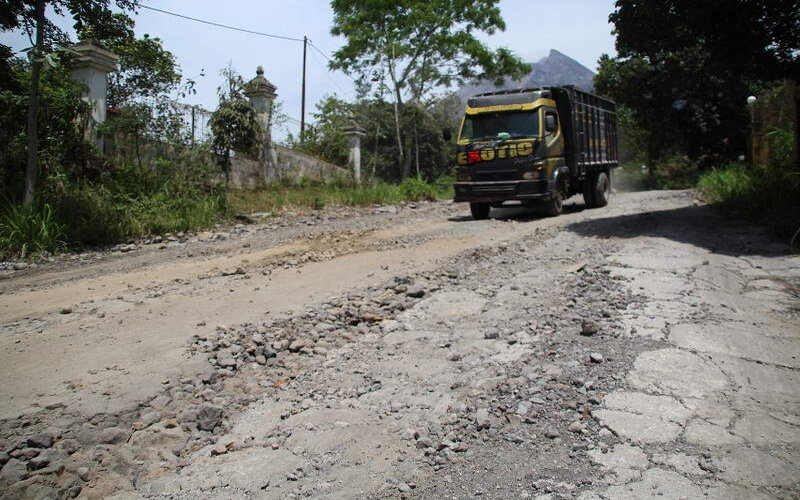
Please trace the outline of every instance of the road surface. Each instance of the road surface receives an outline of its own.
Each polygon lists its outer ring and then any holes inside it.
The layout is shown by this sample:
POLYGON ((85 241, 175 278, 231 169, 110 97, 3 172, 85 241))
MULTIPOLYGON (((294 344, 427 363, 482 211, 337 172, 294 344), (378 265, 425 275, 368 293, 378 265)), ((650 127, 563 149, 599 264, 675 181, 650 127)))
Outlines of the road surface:
POLYGON ((696 200, 692 191, 619 193, 608 207, 588 211, 575 199, 560 218, 544 218, 523 209, 494 210, 492 220, 472 221, 460 204, 426 203, 296 214, 96 253, 0 275, 0 489, 4 498, 432 498, 720 498, 799 498, 800 489, 800 260, 761 229, 726 218, 696 200))

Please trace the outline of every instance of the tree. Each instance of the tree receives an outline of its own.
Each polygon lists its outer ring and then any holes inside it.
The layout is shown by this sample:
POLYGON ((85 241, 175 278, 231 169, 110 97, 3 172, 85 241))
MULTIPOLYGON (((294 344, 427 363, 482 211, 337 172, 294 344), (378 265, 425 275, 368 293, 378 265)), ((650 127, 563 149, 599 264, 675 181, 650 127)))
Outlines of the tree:
POLYGON ((312 126, 308 127, 296 145, 297 148, 337 165, 345 165, 348 159, 348 141, 342 130, 354 110, 354 106, 333 95, 323 97, 316 105, 316 111, 312 114, 313 122, 312 126))
POLYGON ((400 120, 405 95, 422 102, 433 89, 475 77, 495 80, 501 83, 504 76, 520 77, 530 69, 505 47, 493 51, 475 37, 475 31, 481 31, 490 34, 505 28, 496 0, 479 0, 468 2, 460 0, 378 0, 367 2, 356 0, 332 0, 331 5, 334 12, 333 34, 347 38, 346 44, 336 52, 330 65, 332 69, 342 69, 356 74, 360 83, 365 87, 388 76, 394 98, 395 137, 399 153, 398 159, 403 177, 408 176, 410 163, 406 163, 400 120))
MULTIPOLYGON (((327 96, 316 105, 313 125, 307 128, 302 140, 293 143, 293 147, 303 150, 338 165, 343 165, 347 162, 349 150, 347 138, 341 130, 352 118, 364 129, 365 134, 361 141, 364 174, 367 179, 393 180, 399 178, 395 167, 398 151, 392 132, 394 120, 392 104, 378 98, 347 102, 335 96, 327 96)), ((452 107, 457 98, 451 94, 443 100, 437 100, 426 106, 414 100, 408 102, 402 110, 401 119, 410 125, 409 144, 410 162, 417 176, 434 179, 446 173, 451 167, 451 159, 454 152, 442 139, 442 128, 452 127, 452 107)))
POLYGON ((734 75, 770 80, 787 77, 798 78, 800 72, 800 0, 720 0, 700 2, 689 0, 617 0, 615 10, 608 19, 614 24, 617 36, 616 45, 619 56, 623 58, 639 56, 659 60, 688 48, 700 51, 708 56, 705 66, 716 74, 729 70, 734 75))
POLYGON ((800 0, 721 0, 713 2, 697 2, 689 0, 618 0, 609 20, 615 25, 617 58, 602 56, 596 82, 598 92, 606 94, 631 110, 634 119, 645 131, 646 153, 650 161, 674 153, 685 153, 697 159, 710 155, 735 155, 742 149, 747 132, 749 119, 744 99, 767 82, 783 78, 797 79, 800 74, 800 0))
POLYGON ((175 89, 182 79, 173 54, 164 48, 161 39, 144 34, 142 38, 137 38, 134 33, 134 20, 124 13, 113 13, 105 10, 96 18, 86 23, 79 33, 79 38, 97 40, 113 52, 119 56, 118 70, 108 76, 108 93, 107 102, 110 107, 119 107, 137 99, 159 97, 175 89))
POLYGON ((244 95, 245 84, 241 76, 237 74, 233 68, 229 67, 220 72, 226 81, 218 88, 219 106, 208 122, 213 134, 211 149, 220 156, 227 182, 229 176, 231 151, 253 156, 257 154, 262 143, 263 132, 256 111, 244 95))
MULTIPOLYGON (((137 0, 45 0, 45 4, 50 5, 58 16, 70 16, 74 22, 73 27, 76 31, 80 31, 88 23, 106 16, 112 3, 124 11, 131 11, 137 6, 137 0)), ((5 0, 0 6, 0 31, 5 31, 21 29, 33 36, 36 30, 36 5, 39 0, 5 0)), ((45 18, 44 41, 45 46, 49 48, 68 41, 68 36, 56 25, 45 18)))
MULTIPOLYGON (((29 103, 27 126, 27 140, 26 181, 23 204, 29 207, 34 203, 37 193, 38 159, 38 117, 40 100, 39 91, 41 69, 45 54, 45 49, 54 41, 67 39, 62 31, 47 21, 45 16, 46 0, 8 0, 0 6, 0 31, 6 31, 22 27, 28 34, 35 33, 35 44, 30 53, 32 68, 32 76, 30 84, 29 103)), ((69 13, 75 21, 74 28, 79 31, 87 20, 95 19, 107 12, 111 0, 51 0, 50 4, 59 15, 69 13)), ((114 0, 121 9, 133 9, 136 0, 114 0)))

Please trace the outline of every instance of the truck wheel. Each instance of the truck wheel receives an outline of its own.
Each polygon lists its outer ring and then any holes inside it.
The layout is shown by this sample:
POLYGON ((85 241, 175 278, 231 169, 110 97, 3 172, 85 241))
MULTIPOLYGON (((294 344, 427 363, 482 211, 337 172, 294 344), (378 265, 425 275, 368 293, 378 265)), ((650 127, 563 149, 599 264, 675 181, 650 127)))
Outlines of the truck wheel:
POLYGON ((583 195, 585 203, 588 208, 594 208, 606 206, 609 202, 611 187, 610 177, 608 172, 594 173, 588 176, 584 183, 583 195))
POLYGON ((554 193, 552 198, 545 202, 544 210, 546 215, 552 217, 558 216, 562 213, 563 209, 563 194, 559 188, 554 193))
POLYGON ((491 207, 491 203, 485 203, 472 202, 470 205, 470 210, 472 215, 475 220, 483 220, 488 218, 490 211, 491 207))
POLYGON ((609 174, 606 172, 600 172, 597 176, 595 183, 593 195, 594 202, 594 206, 598 207, 602 207, 608 204, 611 192, 611 184, 609 174))
POLYGON ((583 197, 585 204, 587 208, 595 208, 594 191, 594 175, 590 173, 586 178, 583 183, 583 197))

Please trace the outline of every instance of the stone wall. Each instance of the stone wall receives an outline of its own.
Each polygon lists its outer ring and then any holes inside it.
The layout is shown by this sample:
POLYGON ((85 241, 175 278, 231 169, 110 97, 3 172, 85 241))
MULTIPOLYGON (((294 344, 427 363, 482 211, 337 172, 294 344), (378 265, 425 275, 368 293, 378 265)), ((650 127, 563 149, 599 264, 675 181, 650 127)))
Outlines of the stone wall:
MULTIPOLYGON (((310 155, 294 150, 280 146, 275 146, 277 160, 276 173, 269 179, 283 179, 290 178, 294 179, 307 178, 322 180, 329 180, 334 177, 347 177, 351 175, 349 171, 310 155)), ((242 157, 233 157, 231 161, 230 183, 231 187, 242 189, 251 189, 264 184, 268 179, 262 162, 242 157)))
POLYGON ((328 180, 334 177, 348 177, 352 174, 348 170, 305 153, 280 146, 275 146, 278 160, 279 175, 283 177, 292 177, 296 178, 305 177, 323 180, 328 180))

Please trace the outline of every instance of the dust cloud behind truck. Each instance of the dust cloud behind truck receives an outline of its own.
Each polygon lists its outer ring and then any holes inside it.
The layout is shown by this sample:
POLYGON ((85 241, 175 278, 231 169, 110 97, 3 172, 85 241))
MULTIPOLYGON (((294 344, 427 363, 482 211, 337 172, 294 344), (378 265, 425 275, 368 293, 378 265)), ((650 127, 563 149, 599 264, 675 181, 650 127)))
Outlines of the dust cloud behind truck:
POLYGON ((457 143, 457 181, 454 185, 455 202, 469 202, 473 218, 487 219, 491 208, 500 206, 505 202, 515 200, 528 204, 542 204, 549 215, 561 214, 564 199, 581 192, 588 207, 600 207, 608 204, 611 185, 611 171, 619 163, 615 106, 614 102, 569 86, 549 86, 498 91, 476 95, 468 100, 457 143))

